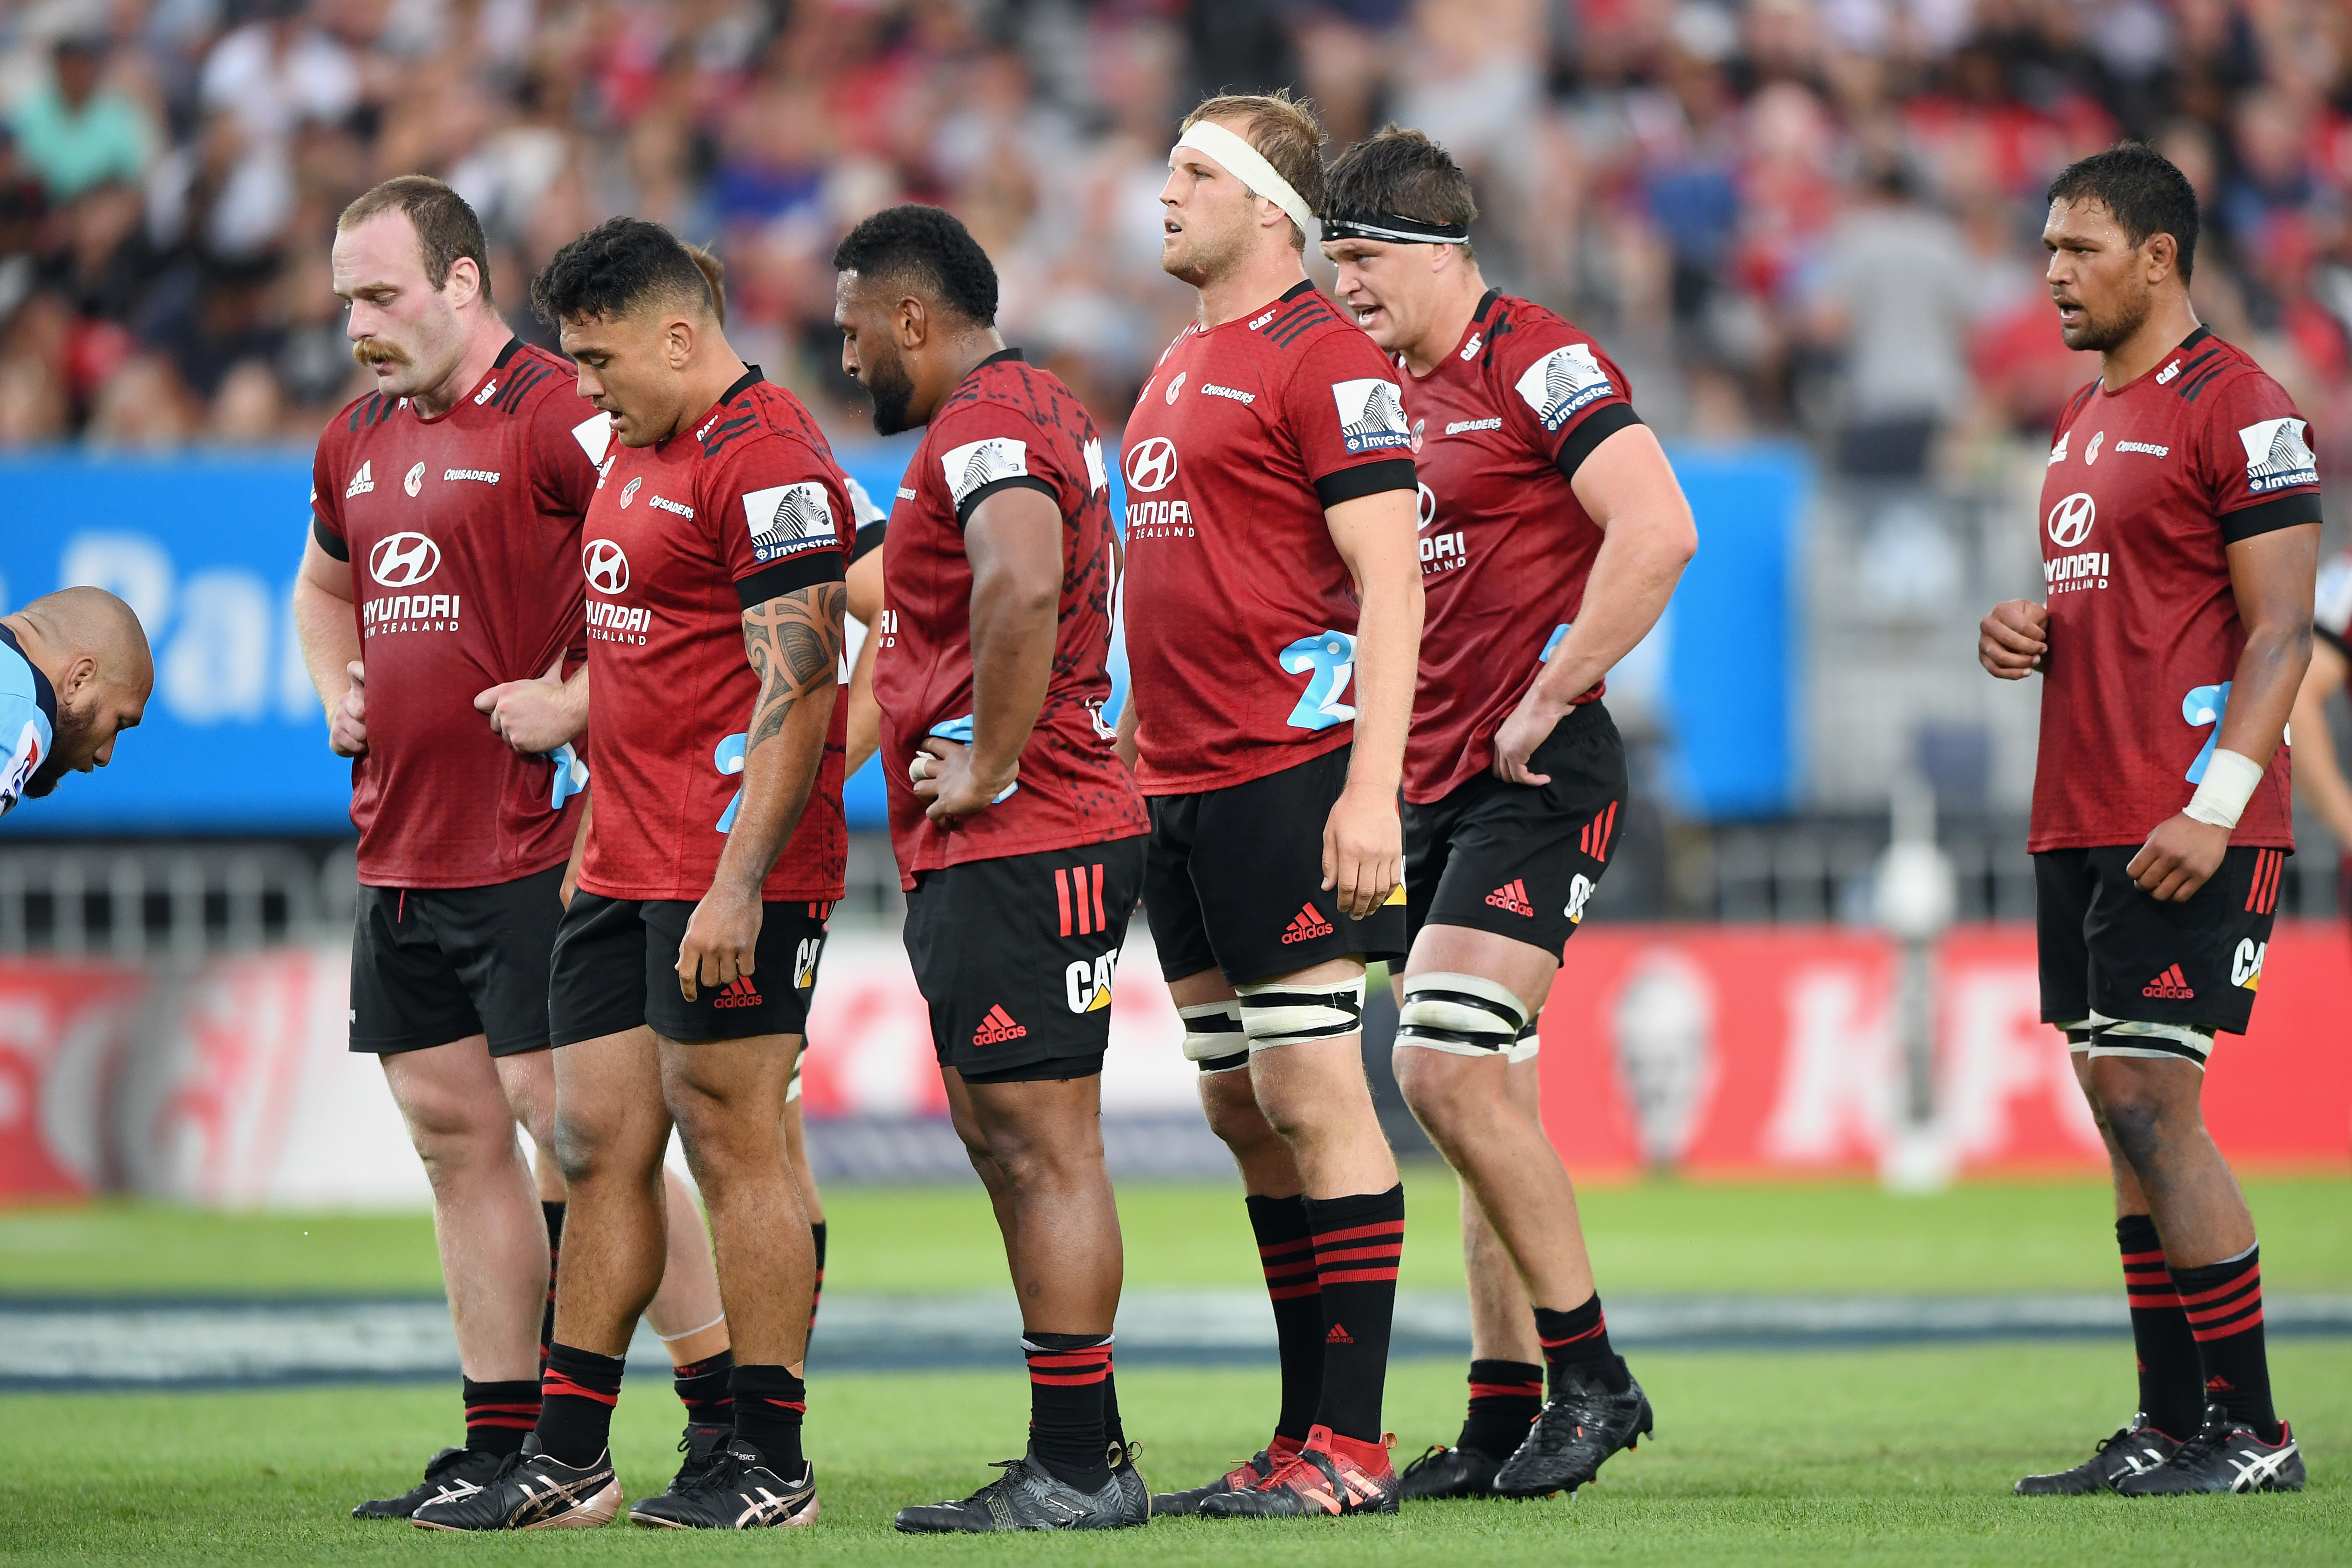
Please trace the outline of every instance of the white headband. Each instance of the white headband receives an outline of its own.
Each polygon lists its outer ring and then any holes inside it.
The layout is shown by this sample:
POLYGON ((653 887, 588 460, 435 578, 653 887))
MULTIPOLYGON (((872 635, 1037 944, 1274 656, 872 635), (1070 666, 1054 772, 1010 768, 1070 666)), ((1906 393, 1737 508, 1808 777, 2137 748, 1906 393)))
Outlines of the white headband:
POLYGON ((1297 224, 1302 236, 1309 236, 1311 214, 1307 205, 1271 163, 1242 137, 1217 124, 1203 121, 1187 130, 1176 144, 1178 148, 1190 148, 1210 155, 1255 194, 1273 202, 1297 224))

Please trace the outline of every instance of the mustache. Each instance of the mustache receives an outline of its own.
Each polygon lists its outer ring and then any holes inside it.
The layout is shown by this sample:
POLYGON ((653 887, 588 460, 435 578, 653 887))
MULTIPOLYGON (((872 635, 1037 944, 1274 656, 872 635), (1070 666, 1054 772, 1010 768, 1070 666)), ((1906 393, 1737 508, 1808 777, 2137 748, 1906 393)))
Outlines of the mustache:
POLYGON ((352 354, 356 363, 364 367, 379 363, 406 364, 411 363, 410 357, 405 352, 392 344, 372 337, 358 340, 352 346, 352 354))

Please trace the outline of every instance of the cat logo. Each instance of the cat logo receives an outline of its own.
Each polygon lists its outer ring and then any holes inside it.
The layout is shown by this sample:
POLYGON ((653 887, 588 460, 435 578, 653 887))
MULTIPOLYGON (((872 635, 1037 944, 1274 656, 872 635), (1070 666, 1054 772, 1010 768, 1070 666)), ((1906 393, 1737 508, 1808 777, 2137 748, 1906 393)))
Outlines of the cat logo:
POLYGON ((793 968, 793 987, 803 991, 814 988, 824 939, 821 937, 801 939, 797 945, 793 968))
POLYGON ((1580 924, 1587 903, 1596 886, 1592 880, 1580 872, 1572 879, 1570 899, 1563 912, 1572 924, 1580 924))
POLYGON ((1072 961, 1066 969, 1066 998, 1069 1012, 1082 1014, 1108 1008, 1111 1001, 1113 977, 1117 958, 1117 953, 1105 953, 1092 960, 1081 959, 1072 961))

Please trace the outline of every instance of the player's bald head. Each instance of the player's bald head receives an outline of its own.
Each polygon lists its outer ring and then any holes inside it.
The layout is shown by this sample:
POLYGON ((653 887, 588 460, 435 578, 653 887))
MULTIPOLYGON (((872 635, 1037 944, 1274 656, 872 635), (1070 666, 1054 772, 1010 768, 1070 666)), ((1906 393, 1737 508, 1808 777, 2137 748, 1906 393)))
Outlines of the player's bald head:
POLYGON ((34 600, 16 613, 31 624, 51 663, 89 658, 100 680, 145 695, 152 687, 153 667, 148 639, 135 614, 122 599, 102 589, 84 586, 68 588, 34 600))
POLYGON ((718 322, 721 316, 715 279, 703 264, 717 262, 681 241, 664 226, 643 219, 621 216, 586 231, 561 248, 531 285, 531 300, 535 311, 551 326, 583 320, 614 321, 643 314, 680 314, 718 322))
POLYGON ((49 680, 57 702, 53 747, 26 784, 25 794, 37 799, 52 792, 66 774, 108 765, 119 733, 140 723, 154 682, 153 666, 145 633, 131 608, 113 594, 93 587, 72 587, 34 600, 5 618, 28 660, 49 680))

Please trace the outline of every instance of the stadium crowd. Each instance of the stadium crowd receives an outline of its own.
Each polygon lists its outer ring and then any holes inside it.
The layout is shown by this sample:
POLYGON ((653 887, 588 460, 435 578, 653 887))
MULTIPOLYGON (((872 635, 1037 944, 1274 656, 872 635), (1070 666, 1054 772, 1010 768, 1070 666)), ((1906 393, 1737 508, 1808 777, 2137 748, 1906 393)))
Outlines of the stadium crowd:
POLYGON ((1207 89, 1295 83, 1318 100, 1339 147, 1395 116, 1453 147, 1486 196, 1476 237, 1490 278, 1564 311, 1614 344, 1654 424, 1701 438, 1800 429, 1854 473, 1908 473, 1989 432, 2043 429, 2063 392, 2093 374, 2061 346, 2035 263, 2044 183, 2064 163, 2128 134, 2148 137, 2193 175, 2210 225, 2194 279, 2202 319, 2254 351, 2311 414, 2323 444, 2352 421, 2352 6, 2313 0, 1341 0, 1268 5, 1247 0, 35 0, 0 12, 0 446, 303 442, 358 386, 325 267, 334 214, 378 178, 409 170, 445 174, 486 218, 498 298, 522 330, 552 340, 521 306, 529 278, 563 241, 612 213, 641 214, 713 244, 730 266, 731 331, 761 364, 845 428, 860 398, 838 370, 828 256, 857 216, 902 198, 949 205, 1003 264, 1005 327, 1114 428, 1192 298, 1160 269, 1155 200, 1177 114, 1207 89))

